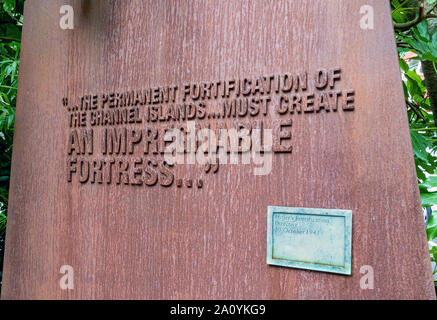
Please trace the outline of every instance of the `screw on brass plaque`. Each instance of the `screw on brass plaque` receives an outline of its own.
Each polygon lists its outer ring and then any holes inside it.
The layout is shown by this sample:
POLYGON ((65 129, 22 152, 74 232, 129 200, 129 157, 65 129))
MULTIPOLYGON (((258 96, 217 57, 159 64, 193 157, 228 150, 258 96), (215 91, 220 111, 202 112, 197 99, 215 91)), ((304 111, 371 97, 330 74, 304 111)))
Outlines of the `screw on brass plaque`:
POLYGON ((352 211, 348 210, 281 207, 269 206, 267 224, 267 264, 272 265, 350 275, 351 269, 352 227, 352 211))

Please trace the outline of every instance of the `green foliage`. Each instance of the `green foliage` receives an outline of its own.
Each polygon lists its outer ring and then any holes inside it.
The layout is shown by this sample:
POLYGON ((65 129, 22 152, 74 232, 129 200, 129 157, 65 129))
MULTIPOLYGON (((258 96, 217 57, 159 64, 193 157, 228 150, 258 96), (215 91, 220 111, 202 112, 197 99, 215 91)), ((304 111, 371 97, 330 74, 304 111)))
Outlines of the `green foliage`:
POLYGON ((428 28, 428 23, 426 20, 421 22, 415 27, 411 29, 412 33, 410 36, 400 37, 402 39, 411 47, 413 52, 414 52, 419 56, 415 59, 432 61, 433 62, 437 62, 437 33, 434 33, 431 38, 428 28))
MULTIPOLYGON (((9 179, 10 166, 12 153, 12 144, 14 125, 18 78, 19 56, 21 42, 22 11, 24 1, 4 0, 0 9, 0 75, 0 213, 6 217, 8 199, 9 179)), ((0 237, 4 237, 6 218, 0 219, 0 237)))
MULTIPOLYGON (((412 3, 419 4, 419 1, 399 0, 391 0, 392 15, 395 25, 400 24, 402 28, 396 29, 396 38, 400 60, 400 66, 403 77, 403 84, 409 119, 411 136, 421 199, 423 207, 430 207, 437 204, 437 130, 434 119, 437 115, 433 115, 429 96, 429 92, 421 72, 421 66, 419 61, 431 61, 437 74, 437 32, 430 32, 428 21, 437 4, 437 0, 427 0, 424 12, 421 18, 418 6, 412 7, 412 3), (405 60, 406 53, 410 53, 410 58, 405 60), (410 22, 411 26, 407 28, 403 27, 410 22), (417 55, 411 57, 411 52, 417 55)), ((427 226, 427 237, 429 241, 437 237, 437 213, 434 211, 427 226)), ((437 253, 437 246, 431 246, 430 255, 432 261, 436 263, 437 253)), ((436 268, 433 274, 437 273, 436 268)))
POLYGON ((436 267, 434 267, 433 274, 437 274, 437 246, 435 246, 430 249, 430 251, 431 261, 435 263, 436 263, 436 267))
POLYGON ((3 255, 4 239, 6 227, 8 202, 9 181, 13 141, 13 137, 18 80, 19 58, 21 42, 21 33, 22 25, 24 0, 1 0, 0 3, 0 289, 1 287, 1 275, 3 255))

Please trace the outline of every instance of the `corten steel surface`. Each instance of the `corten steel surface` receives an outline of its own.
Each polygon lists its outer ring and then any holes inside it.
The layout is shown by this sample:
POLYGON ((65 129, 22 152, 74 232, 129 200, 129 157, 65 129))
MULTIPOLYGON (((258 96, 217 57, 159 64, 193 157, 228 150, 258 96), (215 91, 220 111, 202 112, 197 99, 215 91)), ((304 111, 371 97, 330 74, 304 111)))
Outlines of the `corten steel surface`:
MULTIPOLYGON (((373 0, 311 1, 67 1, 75 8, 74 30, 61 30, 59 9, 66 1, 27 0, 26 4, 21 61, 2 299, 70 299, 187 298, 336 299, 435 298, 422 216, 388 1, 373 0), (341 68, 341 79, 336 88, 340 90, 354 89, 354 110, 325 111, 279 115, 272 106, 267 114, 231 120, 240 121, 262 119, 269 128, 273 119, 292 119, 292 138, 281 143, 292 146, 292 152, 273 153, 273 172, 264 176, 253 176, 253 165, 220 165, 218 172, 204 170, 202 165, 176 165, 172 170, 176 179, 170 187, 144 185, 80 183, 76 173, 71 183, 67 181, 67 144, 70 132, 68 112, 61 102, 65 96, 70 107, 82 96, 174 85, 178 85, 298 72, 312 73, 321 68, 341 68), (270 266, 266 264, 266 230, 268 205, 353 210, 352 276, 270 266), (375 14, 374 30, 361 30, 360 25, 360 7, 366 4, 373 6, 375 14), (366 264, 374 269, 374 290, 360 289, 360 268, 366 264), (74 290, 60 290, 61 265, 74 267, 74 290), (182 187, 176 186, 178 178, 184 178, 182 187), (204 186, 196 186, 199 178, 204 186)), ((199 124, 215 123, 219 120, 204 118, 199 124)), ((164 126, 159 121, 151 127, 164 126)))

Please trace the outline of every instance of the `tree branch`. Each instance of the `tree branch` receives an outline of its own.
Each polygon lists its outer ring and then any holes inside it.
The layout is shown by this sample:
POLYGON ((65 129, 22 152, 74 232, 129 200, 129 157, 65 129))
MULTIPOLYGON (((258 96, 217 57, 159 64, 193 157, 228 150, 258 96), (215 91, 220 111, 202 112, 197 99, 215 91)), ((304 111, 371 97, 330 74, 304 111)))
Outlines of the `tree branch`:
POLYGON ((22 39, 11 38, 13 37, 0 36, 0 39, 9 41, 13 41, 20 42, 21 40, 22 39))
MULTIPOLYGON (((422 63, 422 67, 425 80, 425 84, 430 101, 431 108, 433 113, 434 122, 437 127, 437 74, 435 66, 432 61, 423 60, 422 63)), ((429 28, 428 28, 431 38, 436 31, 437 33, 435 21, 429 20, 428 23, 429 28)))
POLYGON ((425 19, 427 19, 424 17, 428 16, 425 14, 424 2, 425 1, 421 0, 420 5, 416 14, 416 17, 411 21, 410 21, 403 23, 398 23, 394 22, 394 27, 395 29, 403 31, 415 26, 425 19))
POLYGON ((423 115, 412 103, 407 100, 406 102, 407 104, 415 114, 423 120, 426 121, 423 115))

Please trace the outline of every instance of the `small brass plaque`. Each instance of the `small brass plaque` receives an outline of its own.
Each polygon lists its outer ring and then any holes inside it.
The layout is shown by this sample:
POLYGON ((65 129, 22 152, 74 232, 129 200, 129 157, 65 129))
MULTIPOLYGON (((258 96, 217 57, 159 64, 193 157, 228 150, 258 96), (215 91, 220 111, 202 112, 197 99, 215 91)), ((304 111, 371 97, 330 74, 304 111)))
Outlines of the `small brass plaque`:
POLYGON ((268 206, 267 235, 267 264, 280 266, 351 275, 352 226, 352 211, 348 210, 282 207, 268 206))

